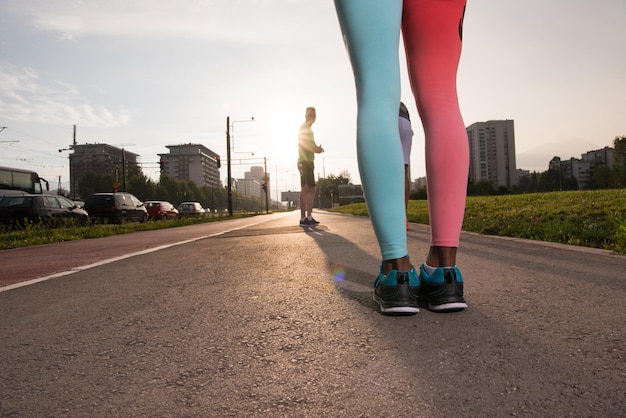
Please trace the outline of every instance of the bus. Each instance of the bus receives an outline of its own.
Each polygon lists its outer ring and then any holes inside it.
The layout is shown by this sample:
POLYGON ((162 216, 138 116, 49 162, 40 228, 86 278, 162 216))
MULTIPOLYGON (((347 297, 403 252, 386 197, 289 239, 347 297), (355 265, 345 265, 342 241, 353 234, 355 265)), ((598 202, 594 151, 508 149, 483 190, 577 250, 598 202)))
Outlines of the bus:
POLYGON ((48 181, 40 177, 36 172, 29 170, 5 167, 0 167, 0 197, 8 195, 33 194, 42 194, 44 190, 42 183, 45 184, 45 191, 50 191, 48 181))

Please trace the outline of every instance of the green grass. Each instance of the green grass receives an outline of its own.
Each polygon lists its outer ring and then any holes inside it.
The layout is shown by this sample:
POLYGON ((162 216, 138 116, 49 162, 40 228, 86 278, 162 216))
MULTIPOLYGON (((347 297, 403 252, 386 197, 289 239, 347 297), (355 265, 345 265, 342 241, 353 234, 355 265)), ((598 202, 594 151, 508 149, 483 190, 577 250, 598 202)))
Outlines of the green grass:
MULTIPOLYGON (((626 253, 626 189, 612 190, 579 191, 492 196, 468 197, 467 202, 463 230, 484 234, 506 236, 606 249, 621 253, 626 253)), ((409 201, 408 217, 411 222, 429 224, 427 201, 409 201)), ((368 216, 366 204, 354 204, 333 209, 333 211, 363 216, 368 216)))
POLYGON ((5 227, 0 226, 0 250, 36 245, 84 239, 97 238, 120 234, 177 227, 251 216, 255 214, 234 214, 233 218, 223 217, 209 217, 195 218, 191 217, 165 221, 150 221, 143 223, 106 224, 96 223, 92 225, 82 226, 70 224, 60 227, 53 228, 40 224, 31 224, 21 228, 9 230, 5 227))

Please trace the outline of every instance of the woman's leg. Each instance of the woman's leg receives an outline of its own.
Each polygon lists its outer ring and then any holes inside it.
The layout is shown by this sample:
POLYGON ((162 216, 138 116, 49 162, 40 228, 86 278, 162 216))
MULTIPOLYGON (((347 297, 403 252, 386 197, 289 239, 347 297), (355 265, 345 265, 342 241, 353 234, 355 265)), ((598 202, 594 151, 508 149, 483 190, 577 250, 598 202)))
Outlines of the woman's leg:
POLYGON ((461 49, 462 25, 466 0, 405 0, 404 5, 402 28, 412 88, 425 132, 425 148, 429 211, 431 230, 431 249, 427 261, 430 266, 452 267, 456 262, 456 254, 464 215, 469 164, 469 152, 467 134, 459 108, 456 86, 456 78, 461 49))
POLYGON ((426 304, 430 310, 441 312, 459 311, 467 307, 463 295, 463 278, 456 264, 456 254, 464 216, 469 160, 469 149, 467 135, 459 107, 456 88, 456 76, 461 50, 462 26, 466 0, 405 0, 403 15, 403 30, 411 83, 425 132, 429 214, 431 227, 431 246, 426 262, 420 269, 421 284, 419 294, 420 304, 426 304))
POLYGON ((385 273, 392 269, 407 270, 411 268, 407 253, 405 222, 403 157, 398 128, 398 108, 400 101, 400 83, 398 51, 402 9, 402 0, 335 0, 335 5, 354 72, 357 94, 358 115, 357 122, 357 149, 360 174, 370 217, 382 254, 385 273))

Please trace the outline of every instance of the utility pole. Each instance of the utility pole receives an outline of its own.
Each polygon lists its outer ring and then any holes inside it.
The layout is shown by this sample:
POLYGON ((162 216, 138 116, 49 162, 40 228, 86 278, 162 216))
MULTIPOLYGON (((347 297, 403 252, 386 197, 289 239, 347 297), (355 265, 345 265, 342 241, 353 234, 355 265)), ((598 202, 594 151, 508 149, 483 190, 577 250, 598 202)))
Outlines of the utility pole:
POLYGON ((231 150, 230 139, 231 141, 230 134, 230 119, 227 115, 226 124, 226 132, 227 154, 227 204, 228 212, 229 216, 233 217, 232 198, 232 190, 231 167, 231 150))
MULTIPOLYGON (((68 155, 69 163, 69 168, 70 190, 70 194, 74 200, 76 197, 77 182, 76 182, 72 168, 72 154, 68 155)), ((73 128, 72 144, 67 148, 63 148, 58 150, 59 153, 66 151, 73 151, 77 145, 76 134, 76 126, 74 123, 73 128)))
MULTIPOLYGON (((232 185, 231 162, 231 125, 230 118, 231 117, 227 116, 226 123, 226 134, 227 156, 227 184, 228 210, 229 216, 233 216, 232 185)), ((255 117, 251 117, 251 119, 247 120, 236 120, 232 122, 233 128, 235 123, 240 122, 253 122, 255 117)), ((234 143, 233 146, 234 149, 234 143)))
POLYGON ((269 185, 268 180, 269 182, 269 177, 267 171, 267 159, 268 158, 264 157, 264 176, 263 180, 264 180, 266 186, 265 189, 265 196, 266 210, 266 214, 269 213, 269 195, 268 191, 269 185))

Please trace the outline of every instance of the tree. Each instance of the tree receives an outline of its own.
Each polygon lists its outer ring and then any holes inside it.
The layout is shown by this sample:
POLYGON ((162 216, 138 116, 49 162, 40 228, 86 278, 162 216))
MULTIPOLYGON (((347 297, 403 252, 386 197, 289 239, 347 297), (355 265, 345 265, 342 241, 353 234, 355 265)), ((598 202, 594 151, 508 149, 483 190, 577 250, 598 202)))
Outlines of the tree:
POLYGON ((156 186, 154 182, 146 176, 140 173, 138 173, 129 177, 127 181, 127 191, 133 194, 141 200, 143 201, 157 199, 156 190, 156 186))
POLYGON ((591 188, 598 189, 605 189, 614 188, 616 179, 613 171, 608 166, 604 165, 600 165, 594 168, 591 181, 591 188))
POLYGON ((468 187, 468 195, 473 196, 477 196, 494 195, 496 192, 492 181, 488 179, 483 179, 476 182, 469 182, 468 187))
POLYGON ((626 136, 619 136, 615 137, 613 145, 614 145, 614 166, 616 186, 621 187, 626 187, 626 136))
POLYGON ((318 180, 317 189, 317 198, 314 203, 318 203, 322 207, 332 207, 333 202, 338 202, 339 185, 347 184, 351 184, 351 178, 348 171, 344 170, 338 175, 329 174, 326 178, 318 180))
POLYGON ((78 185, 80 193, 80 197, 84 199, 92 194, 100 192, 112 192, 113 190, 114 179, 112 175, 101 175, 94 173, 87 173, 79 180, 78 185))
POLYGON ((409 195, 409 199, 412 200, 427 200, 427 188, 428 187, 424 186, 423 187, 410 191, 409 195))
POLYGON ((545 172, 541 173, 539 180, 539 192, 545 192, 558 191, 562 189, 562 183, 561 174, 558 169, 550 169, 545 172))

